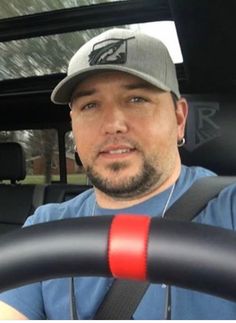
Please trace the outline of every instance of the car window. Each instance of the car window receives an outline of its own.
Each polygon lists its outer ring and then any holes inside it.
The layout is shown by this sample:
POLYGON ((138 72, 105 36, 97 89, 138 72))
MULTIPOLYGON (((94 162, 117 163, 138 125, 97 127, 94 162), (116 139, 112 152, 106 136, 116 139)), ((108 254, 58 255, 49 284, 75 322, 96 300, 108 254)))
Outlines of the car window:
POLYGON ((54 10, 70 8, 96 4, 110 2, 121 1, 123 0, 65 0, 26 0, 11 0, 10 2, 7 0, 1 0, 1 6, 0 19, 7 18, 24 15, 33 14, 41 12, 46 12, 54 10))
POLYGON ((39 129, 41 130, 27 129, 29 130, 13 131, 0 131, 0 142, 15 142, 19 143, 22 147, 24 151, 26 163, 26 178, 20 183, 29 184, 39 184, 50 183, 53 181, 59 181, 59 161, 58 144, 57 131, 54 129, 39 129))
MULTIPOLYGON (((1 56, 0 57, 0 80, 14 79, 24 77, 48 75, 58 73, 66 73, 68 62, 75 52, 86 42, 90 39, 106 30, 110 29, 110 27, 105 28, 99 28, 82 31, 73 32, 39 37, 23 39, 0 43, 1 56)), ((126 25, 126 28, 143 32, 152 36, 158 38, 164 42, 168 48, 174 62, 180 64, 183 60, 175 26, 174 21, 162 21, 160 22, 155 22, 135 24, 126 25)))
POLYGON ((72 131, 70 131, 65 134, 65 143, 66 157, 67 179, 67 183, 72 184, 82 184, 80 185, 88 184, 87 175, 86 177, 84 169, 82 165, 83 164, 77 164, 75 160, 75 152, 74 147, 75 147, 73 138, 72 131))

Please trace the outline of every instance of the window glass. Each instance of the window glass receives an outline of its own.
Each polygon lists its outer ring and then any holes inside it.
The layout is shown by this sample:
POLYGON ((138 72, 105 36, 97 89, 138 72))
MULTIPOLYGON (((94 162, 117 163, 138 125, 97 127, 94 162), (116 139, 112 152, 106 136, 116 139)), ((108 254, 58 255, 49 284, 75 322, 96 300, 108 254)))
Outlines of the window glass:
MULTIPOLYGON (((84 31, 61 34, 47 36, 0 43, 0 49, 1 53, 0 58, 0 80, 41 75, 46 75, 54 73, 65 73, 67 68, 68 62, 75 52, 87 41, 98 34, 110 28, 93 29, 84 31)), ((175 63, 178 63, 182 61, 182 57, 176 31, 174 22, 171 21, 167 22, 158 22, 138 24, 133 24, 125 27, 142 31, 153 36, 161 39, 166 44, 175 63)))
POLYGON ((121 1, 123 0, 9 0, 1 0, 1 4, 0 19, 4 18, 8 18, 12 17, 25 15, 51 11, 54 10, 69 8, 76 7, 91 5, 109 2, 121 1))
POLYGON ((35 130, 13 131, 0 131, 0 142, 18 142, 22 147, 25 155, 26 163, 26 179, 20 182, 26 184, 37 184, 50 183, 53 181, 59 180, 59 161, 58 146, 57 131, 53 129, 46 129, 42 130, 35 130))
POLYGON ((163 42, 167 47, 169 51, 171 57, 174 63, 182 63, 183 59, 181 50, 177 33, 176 28, 174 21, 158 21, 156 22, 149 22, 147 23, 130 25, 131 30, 132 29, 139 30, 153 37, 157 38, 163 42))
POLYGON ((81 163, 77 164, 75 158, 75 146, 73 138, 72 131, 68 132, 67 132, 65 136, 66 156, 67 177, 67 182, 71 184, 82 184, 80 185, 88 184, 88 181, 81 163))

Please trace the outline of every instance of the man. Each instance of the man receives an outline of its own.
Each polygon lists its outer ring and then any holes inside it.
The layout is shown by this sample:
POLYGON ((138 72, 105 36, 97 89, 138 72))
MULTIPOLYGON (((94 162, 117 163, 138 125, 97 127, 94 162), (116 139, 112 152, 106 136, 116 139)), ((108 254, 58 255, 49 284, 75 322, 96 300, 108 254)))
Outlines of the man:
MULTIPOLYGON (((113 29, 94 38, 79 49, 70 62, 67 77, 59 83, 52 93, 52 101, 61 104, 69 103, 71 110, 72 127, 77 149, 88 176, 95 187, 66 203, 45 205, 37 209, 34 215, 27 220, 26 225, 72 217, 124 213, 147 214, 151 216, 164 216, 167 209, 200 177, 214 175, 209 171, 199 167, 189 168, 181 165, 178 146, 183 143, 185 125, 188 109, 186 100, 180 97, 174 66, 164 45, 156 39, 125 29, 113 29)), ((69 319, 69 278, 63 278, 33 284, 1 294, 0 319, 69 319)), ((172 287, 172 319, 234 319, 236 315, 236 304, 205 294, 172 287)), ((77 312, 80 319, 92 319, 112 283, 112 279, 89 277, 77 277, 75 281, 75 293, 77 312)), ((232 229, 236 212, 232 198, 236 189, 232 186, 223 191, 218 198, 210 202, 205 210, 198 215, 196 221, 232 229), (222 208, 228 209, 228 213, 222 218, 222 208)), ((133 319, 164 319, 165 305, 166 287, 152 284, 147 291, 134 314, 133 319)))

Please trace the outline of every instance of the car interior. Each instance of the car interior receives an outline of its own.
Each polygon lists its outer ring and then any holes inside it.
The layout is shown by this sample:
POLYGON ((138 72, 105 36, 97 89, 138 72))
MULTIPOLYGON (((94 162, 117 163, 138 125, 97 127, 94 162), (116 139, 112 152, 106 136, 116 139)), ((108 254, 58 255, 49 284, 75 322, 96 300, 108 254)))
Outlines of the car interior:
MULTIPOLYGON (((113 27, 137 28, 141 30, 147 24, 151 24, 153 30, 164 27, 155 24, 166 22, 174 23, 183 59, 176 62, 176 69, 182 96, 187 98, 190 108, 186 131, 186 143, 180 150, 183 164, 203 166, 220 175, 234 176, 236 172, 235 126, 236 110, 236 45, 234 31, 236 27, 236 2, 232 0, 122 0, 90 0, 78 1, 63 0, 57 1, 32 0, 30 7, 27 0, 13 1, 2 0, 0 12, 0 46, 1 50, 0 67, 0 236, 21 227, 27 218, 39 206, 46 203, 62 202, 72 198, 91 187, 86 178, 82 182, 69 180, 68 161, 66 156, 73 155, 73 167, 78 167, 72 173, 83 173, 78 156, 74 155, 73 142, 67 147, 68 134, 71 130, 68 105, 57 106, 51 102, 50 95, 56 84, 65 76, 67 63, 75 51, 86 41, 100 32, 113 27), (56 132, 56 140, 58 161, 57 176, 46 180, 26 182, 27 174, 36 179, 33 175, 45 176, 46 168, 34 173, 37 158, 43 155, 46 150, 41 149, 42 138, 33 143, 34 149, 29 148, 22 139, 36 138, 36 131, 52 129, 56 132)), ((45 146, 49 137, 44 137, 45 146)))

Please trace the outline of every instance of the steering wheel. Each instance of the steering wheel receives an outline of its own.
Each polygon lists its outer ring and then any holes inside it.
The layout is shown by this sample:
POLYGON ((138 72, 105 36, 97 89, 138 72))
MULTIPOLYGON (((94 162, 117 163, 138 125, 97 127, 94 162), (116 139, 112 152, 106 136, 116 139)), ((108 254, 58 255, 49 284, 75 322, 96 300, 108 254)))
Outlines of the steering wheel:
POLYGON ((55 221, 26 227, 4 235, 0 239, 0 291, 2 291, 34 282, 54 278, 69 276, 99 276, 141 280, 147 280, 153 283, 163 283, 200 291, 215 295, 231 300, 236 300, 235 284, 236 280, 236 233, 230 230, 194 223, 155 218, 139 215, 116 215, 114 216, 99 216, 55 221))

